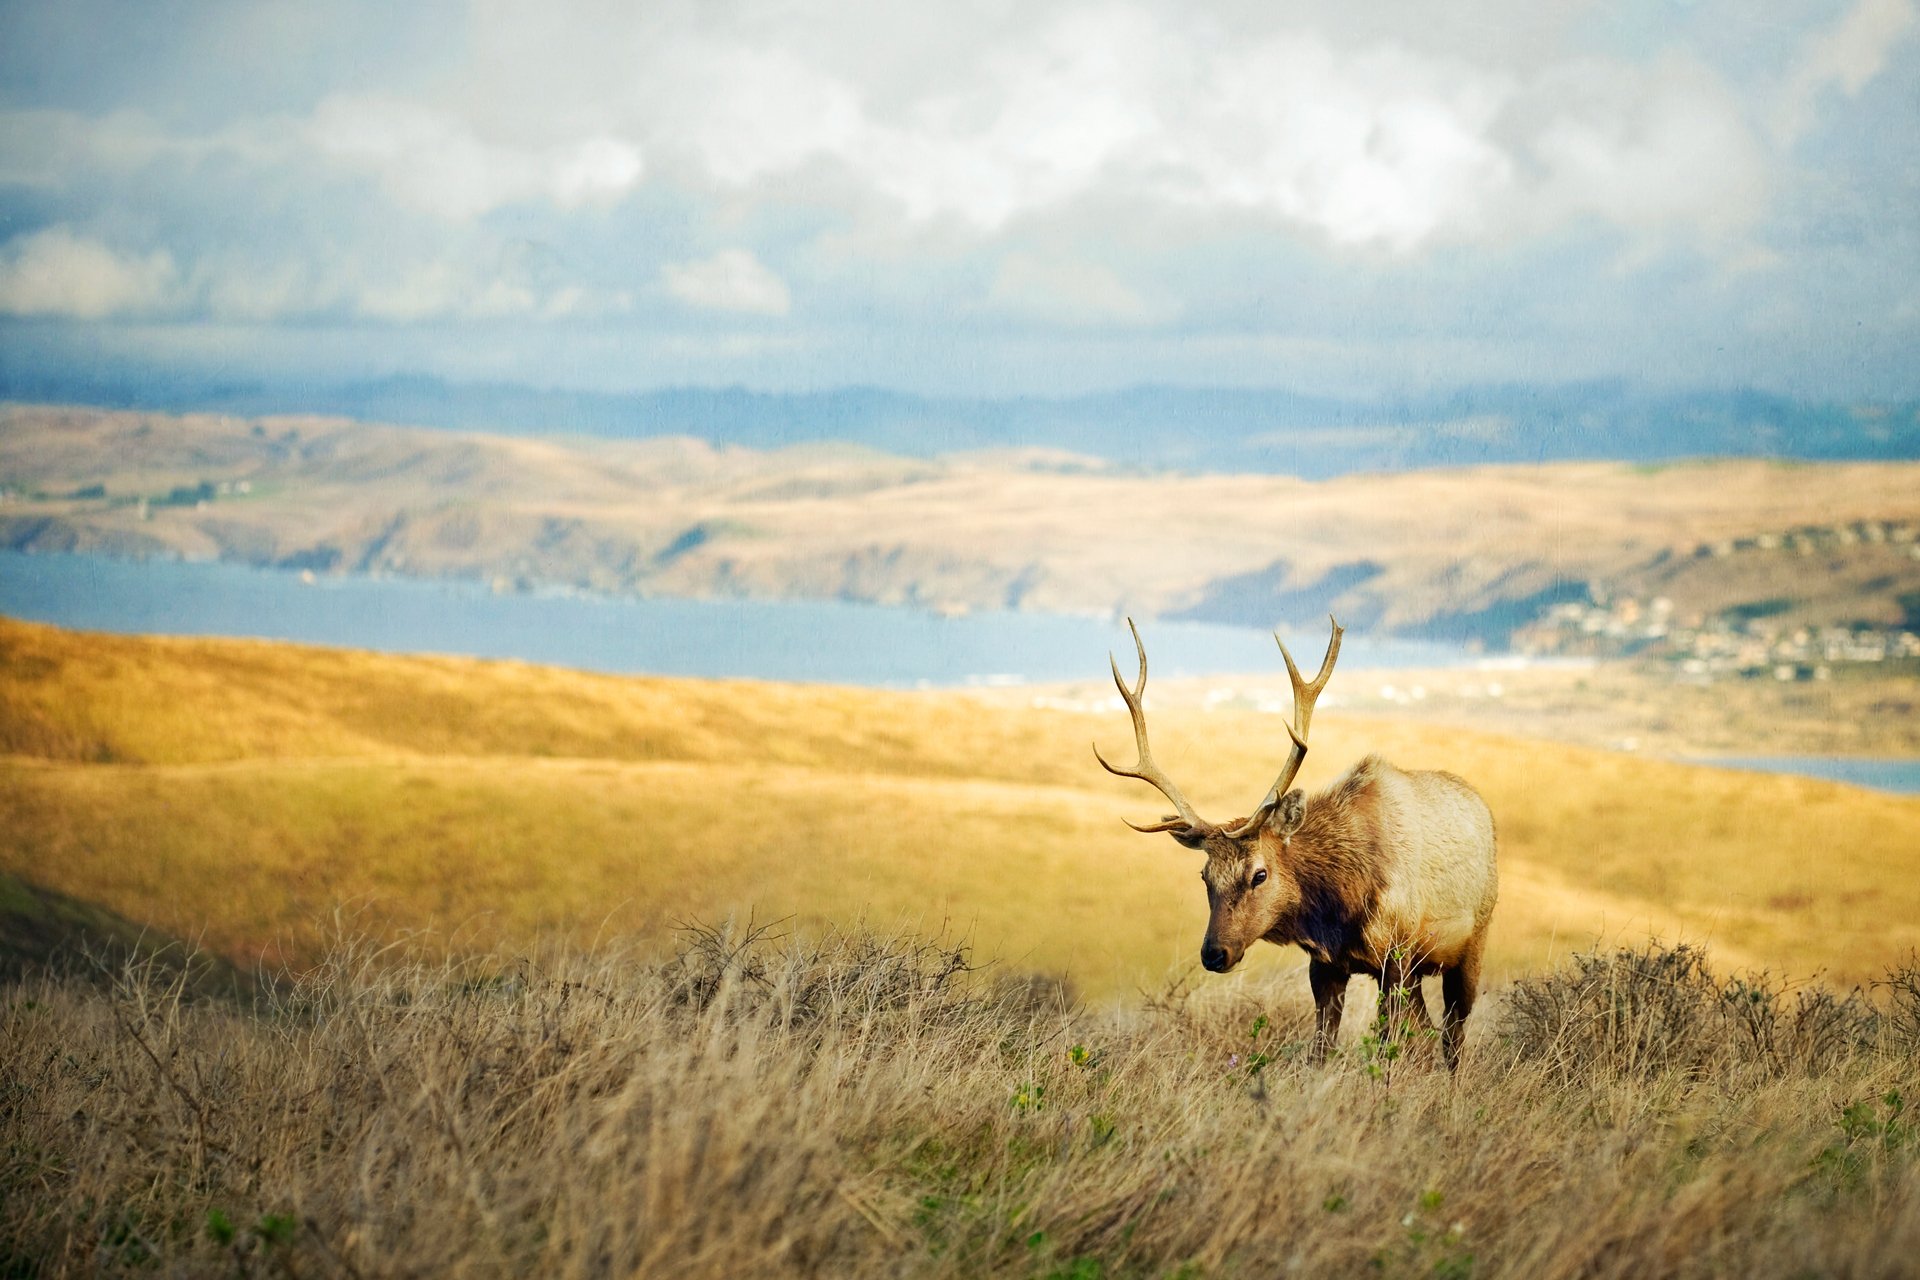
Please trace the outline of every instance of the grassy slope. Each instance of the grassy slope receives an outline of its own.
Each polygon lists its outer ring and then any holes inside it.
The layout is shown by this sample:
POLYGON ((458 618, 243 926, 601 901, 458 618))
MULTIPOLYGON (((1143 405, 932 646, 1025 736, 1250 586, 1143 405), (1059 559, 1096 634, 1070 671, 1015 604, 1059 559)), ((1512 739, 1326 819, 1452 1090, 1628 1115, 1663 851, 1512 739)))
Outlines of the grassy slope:
POLYGON ((192 995, 247 995, 255 988, 250 976, 182 939, 171 938, 139 922, 129 920, 95 904, 60 894, 0 871, 0 983, 23 981, 48 972, 72 974, 104 985, 130 965, 151 967, 164 978, 185 978, 185 990, 192 995))
MULTIPOLYGON (((606 677, 507 663, 385 656, 249 642, 98 637, 0 620, 0 869, 209 944, 240 960, 314 955, 340 903, 378 932, 430 925, 487 944, 549 931, 584 939, 734 911, 962 929, 1015 966, 1067 971, 1093 994, 1153 984, 1196 950, 1205 910, 1190 854, 1118 824, 1157 811, 1147 788, 1105 778, 1086 751, 1090 735, 1124 750, 1125 719, 987 706, 963 695, 606 677)), ((1452 767, 1484 789, 1502 825, 1503 893, 1493 941, 1496 974, 1536 967, 1568 947, 1659 932, 1712 942, 1721 960, 1863 980, 1920 942, 1920 890, 1909 868, 1920 839, 1920 803, 1814 782, 1701 770, 1565 746, 1328 713, 1318 721, 1309 785, 1372 748, 1409 767, 1452 767)), ((1254 714, 1181 712, 1155 717, 1157 753, 1206 813, 1226 817, 1263 791, 1279 758, 1274 720, 1254 714)), ((1262 964, 1295 965, 1295 955, 1262 948, 1262 964)))

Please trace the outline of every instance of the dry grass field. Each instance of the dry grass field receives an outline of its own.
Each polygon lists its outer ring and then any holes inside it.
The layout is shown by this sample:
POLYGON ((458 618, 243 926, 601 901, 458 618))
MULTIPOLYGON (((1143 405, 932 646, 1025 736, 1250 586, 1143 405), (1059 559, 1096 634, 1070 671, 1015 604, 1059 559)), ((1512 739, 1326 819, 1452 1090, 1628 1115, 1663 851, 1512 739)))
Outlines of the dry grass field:
MULTIPOLYGON (((1290 1274, 1408 1277, 1901 1276, 1920 1250, 1920 977, 1910 957, 1920 938, 1920 801, 1329 708, 1316 721, 1309 784, 1365 750, 1462 771, 1486 792, 1502 826, 1502 883, 1490 977, 1457 1077, 1439 1069, 1431 1043, 1385 1040, 1362 988, 1332 1062, 1306 1065, 1311 1010, 1297 959, 1273 948, 1226 979, 1196 971, 1204 904, 1189 857, 1116 821, 1155 812, 1149 796, 1096 770, 1086 740, 1125 745, 1122 717, 1002 705, 974 696, 596 676, 509 663, 385 656, 254 642, 110 637, 0 621, 0 928, 0 1156, 0 1274, 11 1276, 999 1276, 1059 1280, 1290 1274), (36 970, 30 936, 64 930, 102 956, 36 970), (211 952, 195 962, 139 935, 142 922, 211 952)), ((1276 763, 1275 718, 1171 701, 1154 713, 1158 754, 1203 811, 1224 815, 1261 793, 1276 763)))
MULTIPOLYGON (((1088 740, 1126 745, 1125 716, 997 706, 972 696, 598 676, 509 663, 395 657, 252 642, 108 637, 0 621, 0 871, 203 944, 244 966, 311 963, 343 910, 355 929, 389 939, 420 928, 472 948, 660 936, 678 919, 755 918, 956 932, 1005 969, 1064 975, 1091 998, 1126 997, 1193 966, 1205 916, 1196 863, 1168 838, 1135 836, 1118 819, 1156 814, 1157 795, 1099 772, 1088 740)), ((1723 965, 1759 965, 1844 986, 1872 978, 1920 943, 1920 801, 1811 781, 1695 768, 1624 754, 1328 709, 1319 719, 1303 783, 1315 787, 1369 749, 1409 767, 1450 767, 1482 788, 1500 822, 1502 891, 1489 960, 1495 980, 1542 969, 1577 947, 1661 938, 1708 944, 1723 965)), ((1205 814, 1241 813, 1270 783, 1284 740, 1273 716, 1173 706, 1155 712, 1156 753, 1205 814)), ((1209 979, 1229 985, 1301 966, 1296 954, 1257 948, 1247 978, 1209 979)))
POLYGON ((1297 1275, 1445 1278, 1906 1276, 1920 1252, 1920 1130, 1911 1113, 1920 1043, 1920 971, 1895 971, 1877 1003, 1720 980, 1690 952, 1652 949, 1581 959, 1487 1001, 1457 1077, 1433 1066, 1430 1046, 1363 1036, 1322 1069, 1302 1063, 1310 1018, 1296 985, 1268 978, 1096 1011, 1061 1004, 1047 988, 991 980, 951 945, 852 933, 801 944, 707 930, 656 962, 623 951, 446 959, 341 940, 320 965, 251 1006, 180 999, 178 983, 131 966, 106 989, 42 979, 0 990, 0 1271, 21 1276, 1031 1277, 1036 1280, 1297 1275))

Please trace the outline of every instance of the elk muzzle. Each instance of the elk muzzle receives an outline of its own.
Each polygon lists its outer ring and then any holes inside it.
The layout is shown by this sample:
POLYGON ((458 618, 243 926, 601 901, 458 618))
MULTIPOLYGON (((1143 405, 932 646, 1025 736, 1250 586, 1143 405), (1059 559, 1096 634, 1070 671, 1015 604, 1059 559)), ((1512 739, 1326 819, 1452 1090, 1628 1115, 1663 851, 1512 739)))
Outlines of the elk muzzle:
POLYGON ((1201 962, 1204 968, 1211 972, 1225 973, 1231 970, 1238 962, 1241 953, 1237 950, 1231 949, 1209 937, 1203 943, 1201 950, 1201 962))

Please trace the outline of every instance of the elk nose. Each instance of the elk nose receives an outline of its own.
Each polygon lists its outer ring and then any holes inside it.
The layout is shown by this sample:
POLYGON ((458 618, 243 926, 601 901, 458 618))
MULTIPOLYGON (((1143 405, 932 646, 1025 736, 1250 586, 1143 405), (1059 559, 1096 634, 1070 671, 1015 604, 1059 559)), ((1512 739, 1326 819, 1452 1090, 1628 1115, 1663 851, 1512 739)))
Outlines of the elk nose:
POLYGON ((1217 944, 1204 944, 1201 951, 1202 966, 1213 973, 1226 972, 1229 967, 1229 954, 1226 948, 1217 944))

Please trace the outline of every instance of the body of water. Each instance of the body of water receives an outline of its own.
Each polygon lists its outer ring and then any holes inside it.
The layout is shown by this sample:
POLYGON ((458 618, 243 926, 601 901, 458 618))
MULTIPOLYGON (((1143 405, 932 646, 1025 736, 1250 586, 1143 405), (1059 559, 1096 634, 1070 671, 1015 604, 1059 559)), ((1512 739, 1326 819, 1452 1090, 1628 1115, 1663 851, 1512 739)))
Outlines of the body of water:
MULTIPOLYGON (((951 619, 913 610, 847 603, 603 598, 577 595, 496 596, 475 583, 317 576, 223 564, 0 552, 0 615, 108 632, 252 637, 406 653, 436 653, 512 659, 597 671, 840 683, 881 687, 944 687, 1106 678, 1105 654, 1111 649, 1131 676, 1131 640, 1119 619, 987 611, 951 619)), ((1157 620, 1143 630, 1159 677, 1282 672, 1269 633, 1245 628, 1157 620)), ((1691 763, 1817 777, 1895 793, 1920 794, 1920 760, 1786 756, 1694 758, 1691 763)), ((1472 664, 1478 657, 1453 645, 1353 636, 1343 646, 1343 665, 1355 668, 1437 668, 1472 664)), ((1317 664, 1326 636, 1318 631, 1286 637, 1309 670, 1317 664)))
POLYGON ((1819 756, 1764 756, 1760 757, 1694 757, 1688 762, 1751 771, 1791 774, 1839 782, 1899 794, 1920 794, 1920 759, 1827 757, 1819 756))
MULTIPOLYGON (((253 637, 388 651, 510 658, 589 670, 907 687, 1104 679, 1109 648, 1132 670, 1131 642, 1122 621, 1089 617, 987 611, 950 619, 912 610, 848 603, 604 598, 574 595, 496 596, 475 583, 317 576, 219 563, 167 561, 134 562, 87 556, 0 552, 0 614, 74 628, 114 632, 253 637)), ((1196 623, 1156 622, 1143 629, 1157 676, 1282 671, 1278 652, 1266 631, 1196 623)), ((1465 664, 1475 658, 1457 646, 1354 636, 1343 647, 1343 666, 1423 669, 1465 664)), ((1302 663, 1315 665, 1327 638, 1323 632, 1286 637, 1302 663)))

